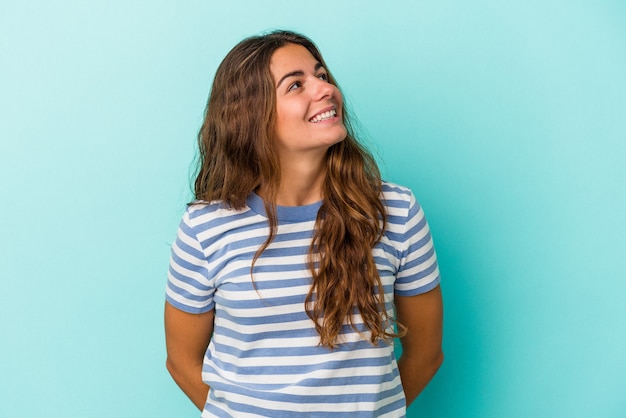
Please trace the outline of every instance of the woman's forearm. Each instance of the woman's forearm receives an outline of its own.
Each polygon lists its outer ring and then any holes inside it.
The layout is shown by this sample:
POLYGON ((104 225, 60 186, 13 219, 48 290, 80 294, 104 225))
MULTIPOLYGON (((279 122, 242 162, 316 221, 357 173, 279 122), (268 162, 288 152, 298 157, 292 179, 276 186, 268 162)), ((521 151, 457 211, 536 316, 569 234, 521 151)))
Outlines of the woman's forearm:
POLYGON ((201 376, 202 370, 202 364, 196 365, 189 365, 177 364, 175 361, 168 357, 166 364, 167 369, 176 383, 180 388, 194 404, 199 410, 203 410, 207 397, 209 389, 209 386, 204 383, 201 376))
POLYGON ((399 371, 406 399, 407 407, 412 403, 432 379, 443 362, 443 354, 441 351, 428 359, 418 358, 410 358, 405 355, 401 356, 398 362, 399 371))

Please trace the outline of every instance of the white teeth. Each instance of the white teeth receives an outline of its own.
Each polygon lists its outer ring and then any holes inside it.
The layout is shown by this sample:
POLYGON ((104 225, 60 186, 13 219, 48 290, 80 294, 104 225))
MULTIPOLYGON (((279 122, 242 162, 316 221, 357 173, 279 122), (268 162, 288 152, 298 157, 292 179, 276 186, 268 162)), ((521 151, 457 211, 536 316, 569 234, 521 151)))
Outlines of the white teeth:
POLYGON ((337 113, 335 109, 332 109, 328 111, 320 114, 319 114, 309 120, 312 121, 310 122, 317 123, 330 118, 335 117, 337 113))

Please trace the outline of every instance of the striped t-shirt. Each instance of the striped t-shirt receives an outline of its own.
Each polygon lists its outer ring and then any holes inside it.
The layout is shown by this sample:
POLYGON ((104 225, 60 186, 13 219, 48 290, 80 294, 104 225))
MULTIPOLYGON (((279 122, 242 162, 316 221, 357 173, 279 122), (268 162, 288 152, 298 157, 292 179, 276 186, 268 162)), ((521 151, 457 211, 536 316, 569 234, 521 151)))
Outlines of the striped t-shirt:
MULTIPOLYGON (((405 400, 391 341, 371 344, 358 313, 354 321, 362 335, 345 323, 334 350, 322 345, 313 323, 306 313, 304 304, 312 279, 307 263, 307 257, 317 213, 322 203, 293 207, 277 206, 278 225, 276 237, 255 263, 252 280, 250 270, 254 255, 267 238, 269 229, 262 198, 251 193, 243 210, 232 210, 219 203, 196 204, 189 206, 182 220, 173 246, 166 293, 167 301, 176 308, 192 313, 201 313, 215 309, 214 332, 204 358, 202 378, 211 388, 201 417, 404 417, 406 412, 405 400)), ((382 197, 389 217, 383 239, 372 249, 383 286, 387 310, 392 315, 394 295, 409 296, 427 292, 439 284, 439 273, 434 248, 424 213, 409 189, 384 182, 382 197)))

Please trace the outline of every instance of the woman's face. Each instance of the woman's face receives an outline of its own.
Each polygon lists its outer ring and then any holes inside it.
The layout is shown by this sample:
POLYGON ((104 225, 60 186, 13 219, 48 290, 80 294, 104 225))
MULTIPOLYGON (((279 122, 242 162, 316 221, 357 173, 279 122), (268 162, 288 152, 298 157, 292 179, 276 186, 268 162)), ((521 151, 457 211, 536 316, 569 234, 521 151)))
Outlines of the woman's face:
POLYGON ((348 135, 342 119, 343 103, 341 94, 336 86, 328 82, 327 72, 304 46, 293 44, 289 44, 276 50, 271 57, 270 66, 276 89, 276 108, 277 114, 275 130, 277 146, 281 159, 324 153, 331 146, 343 140, 348 135))

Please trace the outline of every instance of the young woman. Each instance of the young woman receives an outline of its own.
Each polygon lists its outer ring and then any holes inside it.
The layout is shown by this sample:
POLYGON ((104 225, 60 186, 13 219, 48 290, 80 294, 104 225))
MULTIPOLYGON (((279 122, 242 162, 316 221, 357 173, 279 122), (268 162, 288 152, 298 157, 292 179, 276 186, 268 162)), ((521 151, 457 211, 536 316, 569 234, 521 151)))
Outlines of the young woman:
POLYGON ((316 46, 309 39, 291 32, 280 31, 243 40, 226 55, 215 76, 199 138, 200 161, 195 186, 195 199, 184 214, 172 252, 166 295, 165 318, 168 369, 175 381, 206 417, 403 417, 409 405, 435 374, 442 361, 442 303, 435 252, 424 214, 408 188, 381 181, 375 161, 354 138, 339 89, 316 46), (402 355, 396 363, 393 346, 395 337, 401 337, 402 355))

